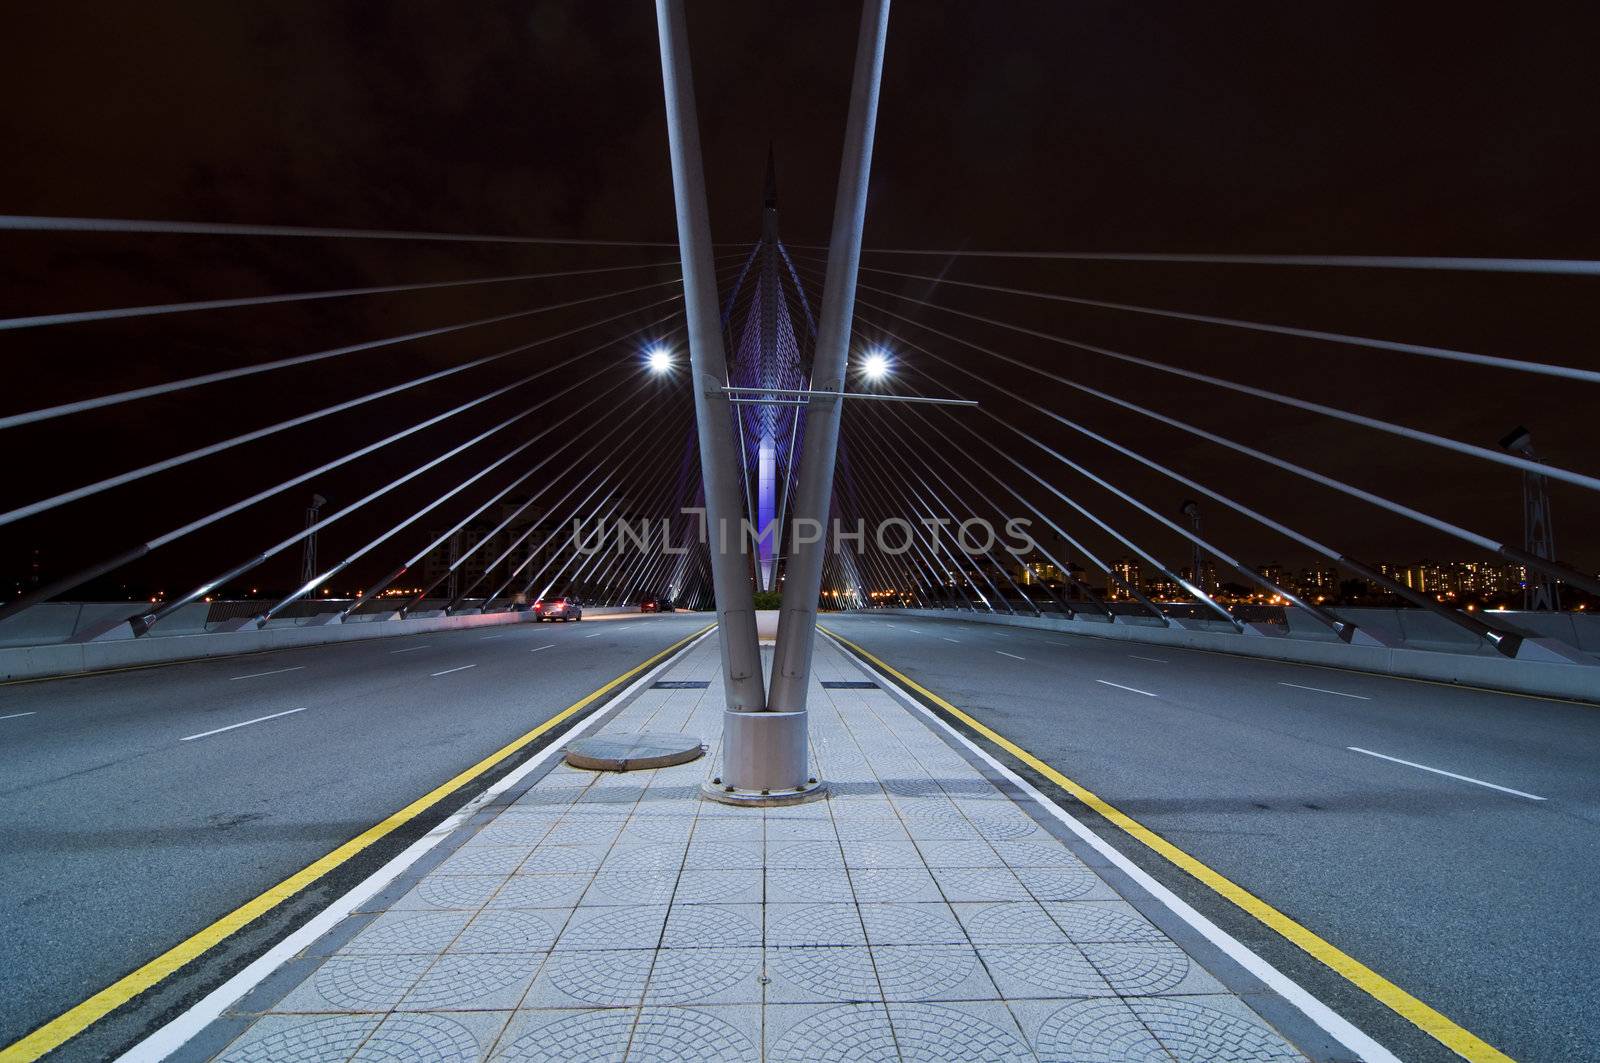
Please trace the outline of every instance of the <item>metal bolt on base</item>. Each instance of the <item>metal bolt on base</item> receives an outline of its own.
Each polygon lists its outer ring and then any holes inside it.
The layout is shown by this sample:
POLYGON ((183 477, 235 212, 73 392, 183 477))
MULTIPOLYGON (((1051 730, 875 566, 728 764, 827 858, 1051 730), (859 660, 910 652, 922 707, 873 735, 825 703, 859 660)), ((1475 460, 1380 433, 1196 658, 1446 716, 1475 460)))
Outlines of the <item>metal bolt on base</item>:
POLYGON ((724 716, 723 745, 723 773, 702 786, 702 795, 712 800, 733 805, 767 806, 798 803, 824 797, 827 787, 808 771, 806 712, 791 712, 726 710, 724 716))

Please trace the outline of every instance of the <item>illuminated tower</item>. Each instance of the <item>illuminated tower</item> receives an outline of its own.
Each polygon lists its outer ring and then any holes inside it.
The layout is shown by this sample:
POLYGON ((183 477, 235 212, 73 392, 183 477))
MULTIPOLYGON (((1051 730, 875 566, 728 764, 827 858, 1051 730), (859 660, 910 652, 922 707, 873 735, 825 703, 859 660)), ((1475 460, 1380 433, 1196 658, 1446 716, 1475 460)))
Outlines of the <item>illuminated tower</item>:
POLYGON ((757 589, 776 590, 787 496, 798 453, 803 419, 792 392, 806 387, 806 368, 814 338, 814 323, 806 296, 779 236, 775 165, 769 149, 763 205, 762 236, 748 258, 724 304, 724 321, 731 353, 729 372, 734 386, 774 389, 772 402, 746 402, 735 407, 750 523, 757 529, 755 553, 757 589))

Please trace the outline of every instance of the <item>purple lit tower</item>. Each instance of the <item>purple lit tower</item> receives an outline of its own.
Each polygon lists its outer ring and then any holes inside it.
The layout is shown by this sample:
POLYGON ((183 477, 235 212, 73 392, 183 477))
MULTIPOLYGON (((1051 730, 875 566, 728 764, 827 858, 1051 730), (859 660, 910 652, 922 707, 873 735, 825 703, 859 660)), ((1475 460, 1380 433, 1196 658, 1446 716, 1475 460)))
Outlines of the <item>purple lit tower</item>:
POLYGON ((769 149, 765 187, 762 236, 748 257, 724 304, 723 320, 728 342, 730 383, 734 386, 774 389, 773 402, 737 404, 734 408, 750 522, 758 531, 756 546, 756 576, 758 590, 776 590, 783 522, 804 420, 792 391, 805 388, 815 335, 814 321, 807 298, 779 235, 774 159, 769 149))

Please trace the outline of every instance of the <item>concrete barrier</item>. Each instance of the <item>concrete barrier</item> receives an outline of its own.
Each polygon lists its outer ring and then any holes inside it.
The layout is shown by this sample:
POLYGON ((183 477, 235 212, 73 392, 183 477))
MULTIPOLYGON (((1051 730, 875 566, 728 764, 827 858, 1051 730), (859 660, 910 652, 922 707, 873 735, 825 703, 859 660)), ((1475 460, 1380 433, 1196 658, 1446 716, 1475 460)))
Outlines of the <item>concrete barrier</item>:
MULTIPOLYGON (((138 603, 45 603, 0 624, 0 680, 51 677, 190 660, 197 660, 294 647, 391 637, 428 632, 535 622, 531 612, 506 612, 397 619, 362 619, 344 623, 309 625, 303 620, 259 629, 251 625, 235 631, 205 631, 205 605, 196 612, 180 610, 144 637, 102 637, 97 640, 70 641, 74 634, 83 634, 114 618, 125 628, 125 620, 140 610, 138 603), (15 638, 56 638, 49 644, 17 645, 15 638), (36 609, 48 609, 46 616, 31 618, 36 609)), ((586 608, 585 617, 606 617, 639 614, 636 606, 586 608)))
MULTIPOLYGON (((1509 659, 1494 652, 1448 652, 1434 649, 1436 631, 1430 626, 1404 624, 1413 617, 1410 610, 1352 610, 1347 612, 1393 612, 1407 615, 1389 618, 1396 628, 1417 632, 1423 646, 1358 646, 1345 644, 1335 638, 1255 637, 1225 631, 1197 630, 1192 627, 1168 627, 976 613, 963 610, 886 609, 865 611, 863 615, 897 615, 954 619, 991 624, 1065 632, 1152 645, 1166 645, 1291 662, 1329 666, 1387 675, 1600 703, 1600 656, 1591 663, 1558 663, 1509 659)), ((1507 627, 1539 614, 1518 613, 1507 627)), ((1543 634, 1543 624, 1537 621, 1529 630, 1543 634)), ((1548 630, 1561 630, 1560 624, 1552 624, 1548 630)), ((1360 615, 1349 617, 1359 624, 1360 615)))

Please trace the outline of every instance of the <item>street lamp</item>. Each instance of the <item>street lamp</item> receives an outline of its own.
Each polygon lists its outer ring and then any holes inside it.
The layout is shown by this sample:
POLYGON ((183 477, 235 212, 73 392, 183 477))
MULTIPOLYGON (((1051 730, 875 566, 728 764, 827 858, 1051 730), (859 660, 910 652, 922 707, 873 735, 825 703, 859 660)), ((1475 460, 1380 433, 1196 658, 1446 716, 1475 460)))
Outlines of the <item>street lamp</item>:
POLYGON ((867 353, 862 364, 862 370, 866 378, 871 381, 877 381, 882 379, 889 373, 891 361, 887 353, 880 348, 874 348, 867 353))
POLYGON ((661 374, 671 370, 674 361, 671 352, 665 347, 657 346, 649 349, 646 355, 647 364, 652 373, 661 374))

